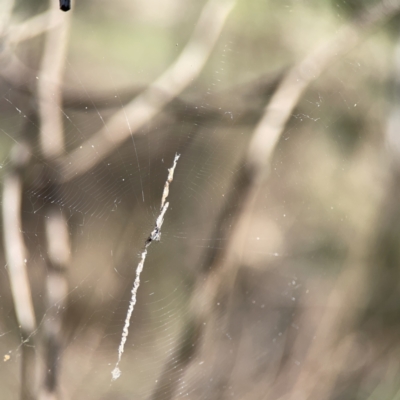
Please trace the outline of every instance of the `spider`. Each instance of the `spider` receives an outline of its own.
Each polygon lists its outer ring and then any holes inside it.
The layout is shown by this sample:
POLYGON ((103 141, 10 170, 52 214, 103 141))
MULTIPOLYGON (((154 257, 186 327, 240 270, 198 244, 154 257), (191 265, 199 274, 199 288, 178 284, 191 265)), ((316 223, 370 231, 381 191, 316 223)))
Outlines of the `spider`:
POLYGON ((157 226, 156 226, 147 239, 145 243, 146 247, 153 241, 160 241, 161 235, 160 228, 157 226))

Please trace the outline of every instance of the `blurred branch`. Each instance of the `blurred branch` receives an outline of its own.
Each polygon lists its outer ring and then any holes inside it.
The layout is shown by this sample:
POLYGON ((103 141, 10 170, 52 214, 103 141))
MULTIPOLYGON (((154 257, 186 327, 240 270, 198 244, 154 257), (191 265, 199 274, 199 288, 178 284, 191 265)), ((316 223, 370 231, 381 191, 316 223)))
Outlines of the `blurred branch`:
MULTIPOLYGON (((194 98, 189 100, 180 96, 174 98, 166 109, 166 112, 175 114, 178 118, 187 118, 193 115, 197 118, 201 118, 208 119, 212 118, 220 120, 226 118, 225 110, 220 109, 221 104, 229 104, 229 109, 235 116, 235 123, 237 123, 237 115, 240 119, 244 119, 251 110, 248 103, 256 101, 261 103, 262 99, 272 94, 278 85, 283 76, 285 71, 280 70, 274 73, 269 73, 261 76, 249 82, 233 85, 232 87, 208 96, 207 101, 208 106, 203 108, 200 116, 198 110, 198 105, 201 99, 194 98)), ((63 91, 63 104, 65 108, 85 111, 93 109, 102 109, 121 108, 121 103, 124 107, 133 97, 138 95, 145 89, 142 87, 135 86, 128 88, 123 88, 111 91, 92 91, 92 92, 69 89, 63 91)), ((17 86, 13 89, 23 91, 24 89, 17 86)), ((257 108, 258 115, 261 113, 257 108)), ((165 96, 161 92, 160 96, 165 96)))
MULTIPOLYGON (((370 29, 383 22, 400 10, 400 0, 391 2, 389 6, 384 2, 367 10, 353 22, 342 28, 334 38, 318 48, 297 65, 293 67, 283 79, 265 110, 264 114, 254 131, 247 151, 242 162, 244 166, 235 179, 230 193, 220 214, 213 238, 224 237, 229 237, 234 230, 235 220, 239 219, 242 210, 252 204, 255 196, 268 175, 268 170, 274 150, 289 118, 301 95, 311 82, 317 78, 321 73, 339 57, 347 52, 361 40, 360 32, 370 29)), ((214 269, 226 255, 221 247, 211 245, 207 255, 207 260, 204 266, 205 271, 214 269)))
POLYGON ((8 31, 7 34, 9 44, 15 45, 23 41, 31 39, 34 37, 44 33, 55 28, 62 23, 65 17, 59 10, 49 10, 33 17, 25 21, 11 26, 8 31))
POLYGON ((27 276, 25 265, 25 249, 23 242, 20 216, 17 211, 21 203, 22 183, 20 177, 14 173, 7 175, 4 181, 3 198, 3 206, 4 234, 7 262, 9 269, 13 295, 18 320, 21 328, 27 332, 32 332, 35 326, 34 320, 34 316, 27 276))
MULTIPOLYGON (((47 33, 41 68, 39 73, 38 86, 39 116, 41 121, 40 132, 40 142, 42 154, 46 160, 53 159, 62 154, 64 150, 64 143, 63 124, 61 108, 61 83, 66 55, 67 47, 67 36, 69 27, 70 13, 68 14, 63 14, 63 23, 52 29, 47 33)), ((59 18, 55 11, 50 14, 54 20, 58 20, 59 18)), ((54 0, 51 5, 54 7, 54 0)))
MULTIPOLYGON (((18 88, 28 87, 29 85, 37 75, 35 70, 31 69, 22 63, 15 55, 10 46, 15 46, 21 42, 32 38, 54 28, 62 22, 62 14, 58 11, 53 10, 44 12, 29 19, 23 22, 9 26, 8 21, 11 14, 12 6, 9 5, 8 11, 0 12, 2 19, 0 22, 0 41, 4 41, 2 56, 1 74, 4 79, 10 82, 18 88), (9 12, 9 16, 7 20, 7 12, 9 12)), ((9 3, 13 3, 13 1, 5 1, 3 6, 9 3)))
MULTIPOLYGON (((235 125, 253 125, 260 115, 265 105, 265 100, 273 94, 284 74, 284 70, 271 74, 267 74, 252 81, 230 87, 230 88, 209 96, 207 102, 207 107, 203 107, 199 113, 198 104, 201 99, 194 98, 190 100, 182 97, 175 97, 168 106, 164 108, 164 114, 175 119, 177 124, 181 124, 183 120, 187 122, 194 121, 207 121, 219 126, 231 126, 232 122, 231 116, 233 116, 235 125), (221 109, 220 104, 227 105, 229 112, 225 109, 221 109)), ((119 109, 124 106, 135 96, 145 89, 133 86, 112 91, 91 91, 91 92, 76 90, 64 87, 62 104, 64 109, 71 109, 86 112, 104 110, 119 109)), ((14 93, 18 93, 22 96, 26 95, 31 96, 33 92, 27 83, 21 84, 22 80, 18 71, 24 68, 24 80, 31 81, 32 77, 37 75, 36 71, 28 69, 14 56, 7 66, 7 74, 3 69, 3 76, 13 87, 14 93)))
POLYGON ((163 107, 177 96, 198 76, 207 60, 220 34, 225 21, 234 4, 234 0, 208 0, 202 12, 196 27, 188 43, 181 54, 172 66, 168 69, 153 83, 143 92, 133 100, 122 110, 116 113, 105 126, 84 143, 61 160, 60 169, 63 181, 68 181, 83 174, 103 160, 128 138, 135 133, 161 111, 163 107))
POLYGON ((47 207, 45 227, 48 250, 48 258, 47 263, 48 267, 46 283, 46 295, 47 307, 46 318, 44 322, 44 327, 46 342, 46 372, 44 392, 41 393, 41 399, 55 399, 58 385, 59 368, 62 348, 62 324, 65 307, 65 303, 68 291, 68 284, 66 275, 67 269, 70 263, 70 248, 68 224, 62 211, 51 205, 47 207))
POLYGON ((247 158, 254 168, 264 174, 272 153, 286 124, 305 89, 329 66, 357 45, 368 31, 383 23, 400 11, 400 0, 383 1, 365 11, 352 22, 340 29, 335 36, 309 54, 305 59, 291 69, 283 80, 266 108, 265 112, 252 137, 247 158))
POLYGON ((3 35, 4 35, 8 28, 8 26, 14 6, 15 0, 2 0, 2 1, 0 5, 0 40, 3 35))
MULTIPOLYGON (((264 114, 255 129, 242 163, 243 167, 235 178, 215 225, 202 267, 202 274, 197 280, 191 302, 191 314, 185 326, 176 350, 167 361, 152 398, 154 400, 172 398, 180 381, 176 376, 176 366, 179 365, 179 374, 183 375, 187 367, 193 359, 194 354, 199 350, 206 320, 210 318, 217 297, 227 291, 234 281, 239 263, 236 250, 246 245, 246 237, 254 203, 260 189, 268 176, 270 162, 274 151, 285 126, 305 89, 330 65, 359 43, 364 33, 391 18, 400 10, 400 0, 390 2, 384 1, 368 9, 352 22, 345 26, 332 38, 312 52, 302 61, 291 68, 281 82, 271 100, 266 107, 264 114), (222 237, 227 238, 227 245, 221 248, 218 239, 222 237)), ((331 321, 332 326, 336 326, 336 321, 331 321)))
MULTIPOLYGON (((46 291, 47 313, 44 325, 46 345, 46 364, 45 369, 46 373, 44 387, 41 393, 41 400, 57 399, 58 374, 61 354, 62 340, 62 328, 63 312, 68 291, 66 272, 70 262, 70 248, 68 226, 64 213, 56 206, 57 200, 45 206, 45 225, 48 251, 46 291)), ((45 163, 51 165, 54 159, 62 155, 64 151, 64 135, 61 98, 62 99, 61 85, 67 48, 67 39, 71 14, 63 14, 62 24, 50 23, 50 26, 57 26, 47 32, 38 83, 38 94, 40 129, 40 147, 45 163)), ((50 15, 53 20, 58 21, 58 3, 52 0, 50 8, 54 10, 50 15)), ((59 188, 55 186, 51 188, 54 194, 53 201, 57 199, 59 188)), ((52 176, 50 182, 54 181, 52 176)))
POLYGON ((4 177, 3 186, 3 200, 2 204, 3 220, 3 234, 5 253, 10 281, 12 295, 18 323, 20 328, 23 342, 22 345, 21 400, 31 400, 35 398, 35 358, 34 349, 29 341, 36 328, 36 323, 29 280, 26 265, 26 251, 24 242, 21 217, 22 197, 22 179, 21 174, 22 170, 28 163, 30 156, 30 151, 26 144, 18 144, 13 147, 11 158, 11 167, 4 177))

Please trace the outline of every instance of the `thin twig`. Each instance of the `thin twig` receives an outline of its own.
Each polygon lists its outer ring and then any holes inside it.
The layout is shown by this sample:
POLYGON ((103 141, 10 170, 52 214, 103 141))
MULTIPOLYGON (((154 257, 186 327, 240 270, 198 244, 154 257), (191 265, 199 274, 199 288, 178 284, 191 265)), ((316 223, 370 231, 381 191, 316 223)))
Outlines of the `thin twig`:
POLYGON ((133 100, 122 110, 114 115, 103 128, 61 160, 60 167, 63 181, 68 181, 83 174, 103 160, 127 139, 147 123, 162 110, 164 106, 174 99, 198 76, 210 55, 213 48, 220 34, 225 21, 233 7, 235 0, 209 0, 205 6, 190 40, 174 64, 143 92, 133 100))
POLYGON ((166 201, 169 191, 169 187, 173 180, 174 172, 178 161, 181 155, 176 153, 172 167, 169 170, 168 176, 164 186, 161 204, 160 213, 156 221, 154 229, 150 234, 145 243, 145 248, 141 254, 141 258, 136 270, 136 277, 131 292, 131 297, 124 325, 121 339, 118 351, 118 359, 112 373, 112 379, 113 381, 119 378, 121 374, 119 367, 119 364, 121 360, 125 344, 128 337, 131 317, 136 303, 137 293, 140 283, 140 276, 142 272, 146 258, 148 247, 155 241, 159 241, 161 237, 161 228, 163 224, 165 214, 170 204, 166 201))

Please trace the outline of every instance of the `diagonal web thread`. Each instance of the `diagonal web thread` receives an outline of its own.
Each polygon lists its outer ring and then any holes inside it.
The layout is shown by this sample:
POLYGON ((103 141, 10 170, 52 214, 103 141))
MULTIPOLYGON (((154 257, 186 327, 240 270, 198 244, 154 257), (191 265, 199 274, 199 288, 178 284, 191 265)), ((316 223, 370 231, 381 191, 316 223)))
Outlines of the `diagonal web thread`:
POLYGON ((145 242, 145 246, 143 251, 141 254, 141 258, 136 270, 136 277, 131 292, 131 297, 122 333, 120 344, 118 350, 118 358, 115 367, 111 373, 112 375, 112 381, 114 381, 120 377, 121 373, 119 366, 124 351, 124 347, 128 337, 131 317, 136 303, 137 293, 140 283, 140 276, 142 272, 146 258, 148 249, 152 242, 161 240, 161 228, 164 221, 164 217, 170 203, 166 202, 169 192, 169 187, 172 181, 177 162, 181 155, 176 153, 172 167, 168 169, 169 173, 165 183, 161 202, 160 213, 156 220, 154 228, 145 242))

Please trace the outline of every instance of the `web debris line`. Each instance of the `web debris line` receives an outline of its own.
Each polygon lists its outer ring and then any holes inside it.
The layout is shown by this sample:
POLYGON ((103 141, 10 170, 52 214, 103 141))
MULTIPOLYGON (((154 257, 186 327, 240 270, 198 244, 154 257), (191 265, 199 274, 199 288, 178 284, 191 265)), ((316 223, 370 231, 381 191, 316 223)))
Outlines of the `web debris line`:
POLYGON ((180 156, 180 154, 176 154, 174 160, 172 168, 168 169, 169 172, 167 180, 164 186, 164 188, 162 198, 161 205, 160 209, 162 210, 164 206, 166 199, 168 196, 169 192, 169 188, 171 181, 172 183, 174 171, 176 167, 177 161, 179 160, 180 156))
POLYGON ((142 272, 147 255, 147 249, 153 241, 159 241, 161 237, 161 230, 164 220, 165 214, 169 206, 169 202, 166 202, 169 192, 169 187, 173 179, 174 172, 178 161, 180 157, 180 154, 176 153, 172 167, 168 169, 169 173, 166 181, 164 187, 159 215, 156 221, 155 226, 146 241, 144 250, 141 254, 141 258, 136 270, 136 277, 131 292, 131 297, 122 333, 120 344, 118 350, 118 358, 115 367, 111 373, 112 375, 112 381, 114 381, 120 377, 121 373, 119 366, 124 351, 124 347, 128 337, 131 317, 137 300, 137 293, 140 283, 140 276, 142 272))

